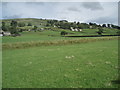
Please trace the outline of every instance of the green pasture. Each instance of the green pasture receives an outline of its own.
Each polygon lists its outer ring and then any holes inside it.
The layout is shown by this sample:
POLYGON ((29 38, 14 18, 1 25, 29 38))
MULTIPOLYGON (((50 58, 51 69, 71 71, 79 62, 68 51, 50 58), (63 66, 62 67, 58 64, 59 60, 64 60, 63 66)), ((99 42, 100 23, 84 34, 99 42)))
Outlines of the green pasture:
POLYGON ((22 42, 38 41, 45 41, 56 40, 69 39, 69 38, 62 37, 60 36, 60 32, 52 31, 51 31, 45 30, 47 31, 39 32, 23 32, 22 31, 21 36, 14 37, 8 36, 3 37, 2 39, 2 43, 9 43, 22 42))
MULTIPOLYGON (((60 31, 64 31, 62 30, 69 32, 67 33, 71 33, 67 35, 70 36, 68 35, 73 36, 71 35, 75 36, 90 35, 98 35, 96 32, 98 31, 95 29, 83 29, 83 31, 81 32, 74 32, 69 30, 59 29, 54 29, 52 30, 46 30, 39 32, 41 31, 33 32, 35 31, 27 32, 23 32, 22 31, 21 36, 14 37, 8 36, 6 36, 2 37, 2 43, 8 43, 23 42, 38 41, 45 41, 60 40, 72 39, 81 38, 79 37, 73 37, 75 38, 67 37, 61 37, 60 33, 62 32, 60 31)), ((104 30, 103 36, 104 35, 114 35, 117 31, 116 29, 112 30, 114 29, 108 29, 104 30)), ((87 38, 85 37, 80 37, 83 38, 87 38)), ((90 37, 93 38, 95 37, 90 37)))
MULTIPOLYGON (((116 88, 117 86, 118 85, 112 83, 112 81, 117 79, 118 75, 118 40, 109 40, 105 41, 101 41, 85 43, 68 45, 50 46, 45 46, 35 47, 20 49, 16 49, 10 50, 12 49, 4 50, 2 51, 2 55, 3 59, 2 64, 3 68, 2 73, 3 84, 3 88, 116 88)), ((44 38, 38 38, 43 36, 39 33, 35 34, 32 33, 32 36, 24 32, 24 34, 20 37, 13 37, 7 38, 9 37, 3 37, 3 41, 4 43, 11 42, 37 40, 42 39, 44 38)), ((49 40, 52 38, 56 39, 58 37, 51 37, 47 37, 43 40, 49 40)), ((43 35, 44 37, 44 33, 42 33, 43 35)))
MULTIPOLYGON (((69 33, 68 35, 80 36, 85 35, 99 35, 95 32, 99 31, 96 29, 85 29, 84 28, 82 32, 73 32, 69 30, 59 29, 60 28, 48 27, 52 29, 51 30, 47 30, 34 32, 35 31, 26 32, 28 31, 21 32, 21 36, 14 37, 10 36, 3 36, 2 39, 2 48, 3 46, 2 53, 2 82, 3 88, 115 88, 118 86, 114 84, 113 85, 112 81, 117 79, 118 75, 118 42, 117 37, 67 37, 63 37, 60 35, 61 31, 65 31, 69 33)), ((110 29, 104 28, 104 32, 103 35, 112 35, 116 34, 117 30, 115 29, 110 29)), ((27 23, 32 22, 32 24, 40 24, 36 19, 36 22, 29 21, 31 19, 25 19, 27 23)), ((41 19, 41 23, 46 23, 46 21, 41 19)), ((18 20, 19 23, 22 20, 18 20)), ((9 19, 8 21, 5 22, 9 22, 9 19)))

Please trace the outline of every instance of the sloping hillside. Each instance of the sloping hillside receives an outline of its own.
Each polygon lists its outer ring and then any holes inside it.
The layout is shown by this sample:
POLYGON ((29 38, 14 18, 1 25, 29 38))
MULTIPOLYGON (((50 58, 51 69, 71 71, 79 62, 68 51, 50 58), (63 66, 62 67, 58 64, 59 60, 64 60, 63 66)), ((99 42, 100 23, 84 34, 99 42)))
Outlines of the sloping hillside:
POLYGON ((1 20, 7 23, 9 25, 12 20, 15 20, 19 23, 25 23, 27 25, 29 23, 31 23, 33 25, 37 25, 37 26, 41 24, 44 25, 47 23, 47 20, 41 19, 29 18, 19 18, 21 19, 17 18, 19 19, 7 19, 1 20))

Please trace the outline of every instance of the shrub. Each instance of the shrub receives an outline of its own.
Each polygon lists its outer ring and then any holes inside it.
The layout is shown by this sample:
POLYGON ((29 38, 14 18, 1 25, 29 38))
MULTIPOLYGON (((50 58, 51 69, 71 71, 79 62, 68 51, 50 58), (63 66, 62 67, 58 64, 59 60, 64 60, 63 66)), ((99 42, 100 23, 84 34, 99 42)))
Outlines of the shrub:
POLYGON ((103 29, 102 28, 98 28, 98 32, 96 32, 100 35, 102 35, 103 31, 103 29))
POLYGON ((65 35, 68 34, 66 31, 61 31, 61 35, 65 35))
POLYGON ((28 23, 28 26, 32 26, 32 24, 30 23, 28 23))
POLYGON ((21 22, 17 24, 19 25, 17 26, 21 27, 24 27, 25 25, 26 24, 21 22))
POLYGON ((119 30, 116 32, 118 36, 119 34, 120 36, 120 30, 119 30))

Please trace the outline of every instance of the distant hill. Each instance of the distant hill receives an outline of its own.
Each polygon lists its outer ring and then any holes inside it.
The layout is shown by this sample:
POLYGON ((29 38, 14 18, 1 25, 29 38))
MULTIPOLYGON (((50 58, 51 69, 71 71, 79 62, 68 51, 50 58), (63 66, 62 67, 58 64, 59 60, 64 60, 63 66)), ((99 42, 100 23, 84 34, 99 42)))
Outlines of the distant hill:
POLYGON ((120 29, 120 27, 112 24, 106 24, 100 25, 99 23, 99 25, 95 23, 91 23, 90 21, 90 23, 86 23, 74 22, 69 22, 65 20, 58 20, 48 19, 44 19, 30 18, 19 18, 15 19, 6 19, 0 20, 0 22, 5 22, 6 24, 6 26, 10 26, 11 21, 13 20, 17 21, 18 25, 20 23, 24 23, 26 27, 27 25, 28 27, 29 22, 32 26, 43 27, 55 27, 63 29, 69 29, 70 30, 72 26, 75 30, 75 28, 82 29, 96 29, 100 27, 105 28, 109 28, 120 29))
POLYGON ((19 23, 25 23, 27 26, 28 23, 32 23, 30 24, 38 26, 41 24, 44 26, 47 22, 47 20, 42 19, 28 18, 20 18, 16 19, 4 19, 0 21, 7 22, 5 23, 9 25, 12 20, 15 20, 19 23))

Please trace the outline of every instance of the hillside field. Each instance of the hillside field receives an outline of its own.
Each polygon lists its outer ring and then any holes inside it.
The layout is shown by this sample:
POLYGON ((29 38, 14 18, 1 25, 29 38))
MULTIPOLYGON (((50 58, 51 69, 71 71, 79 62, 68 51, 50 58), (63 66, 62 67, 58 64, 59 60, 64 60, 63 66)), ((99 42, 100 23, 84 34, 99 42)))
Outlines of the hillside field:
POLYGON ((93 23, 92 28, 90 28, 91 24, 80 23, 61 21, 50 20, 44 19, 25 18, 21 19, 5 19, 3 24, 4 28, 3 29, 1 39, 2 37, 2 87, 5 88, 117 88, 117 85, 112 82, 118 79, 118 39, 120 31, 119 26, 119 28, 107 27, 100 26, 93 23), (74 30, 69 28, 73 27, 75 29, 80 31, 72 31, 74 30), (11 33, 11 36, 5 35, 5 33, 11 33), (69 36, 83 36, 81 37, 67 37, 69 36), (20 26, 20 23, 26 25, 24 26, 20 26), (87 37, 89 36, 98 36, 96 37, 87 37), (29 23, 33 24, 30 27, 29 23), (11 22, 15 24, 13 26, 11 22), (16 26, 18 22, 19 26, 16 26), (61 34, 62 31, 65 34, 61 34), (111 36, 115 34, 117 36, 111 36), (35 28, 36 25, 36 30, 35 28))
POLYGON ((23 49, 3 50, 2 54, 3 60, 3 88, 114 88, 118 86, 114 84, 113 85, 112 80, 116 80, 118 76, 118 41, 116 40, 109 40, 105 41, 100 41, 87 43, 79 44, 68 45, 54 46, 45 46, 35 47, 23 49))
MULTIPOLYGON (((80 37, 73 37, 75 38, 69 37, 70 38, 66 37, 61 37, 60 33, 61 33, 62 30, 60 29, 56 29, 56 31, 49 30, 45 30, 41 32, 37 31, 37 32, 32 31, 30 32, 23 32, 22 31, 21 36, 14 37, 6 36, 2 37, 2 43, 10 43, 23 42, 38 41, 48 41, 59 40, 63 40, 76 39, 80 37)), ((82 36, 87 35, 99 35, 95 32, 98 30, 94 29, 83 29, 83 31, 81 32, 74 32, 66 30, 63 30, 68 32, 73 34, 68 34, 67 36, 71 35, 76 36, 80 36, 84 35, 82 36)), ((116 29, 112 30, 114 29, 106 29, 106 32, 105 30, 103 35, 112 35, 113 34, 114 35, 115 34, 117 30, 116 29)), ((87 37, 90 38, 95 38, 93 37, 87 37)), ((88 38, 86 37, 81 37, 84 38, 88 38)))

